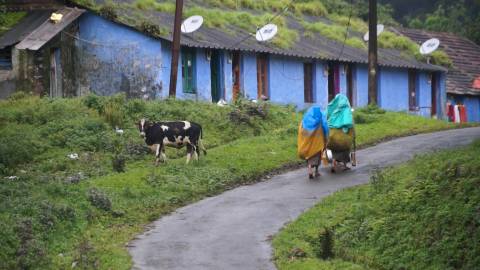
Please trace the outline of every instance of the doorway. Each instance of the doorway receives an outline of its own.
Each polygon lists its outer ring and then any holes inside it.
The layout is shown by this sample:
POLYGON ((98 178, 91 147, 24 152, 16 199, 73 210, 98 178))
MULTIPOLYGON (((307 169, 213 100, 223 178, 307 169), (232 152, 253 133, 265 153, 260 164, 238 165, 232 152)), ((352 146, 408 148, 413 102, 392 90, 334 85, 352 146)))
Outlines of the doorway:
POLYGON ((437 86, 438 88, 437 81, 438 83, 437 75, 436 73, 432 73, 431 76, 431 116, 433 117, 437 115, 437 93, 438 91, 437 86))
POLYGON ((417 109, 417 93, 416 89, 417 73, 414 69, 409 69, 408 74, 408 86, 409 108, 410 111, 416 111, 417 109))
POLYGON ((354 83, 354 70, 353 65, 349 64, 347 64, 346 63, 345 68, 347 83, 347 95, 349 102, 351 106, 352 107, 356 106, 355 102, 356 92, 355 94, 354 83))
POLYGON ((223 65, 222 65, 220 53, 216 50, 214 50, 211 54, 210 66, 211 74, 211 90, 212 102, 216 103, 217 102, 222 98, 223 98, 223 83, 222 85, 223 77, 223 65))
POLYGON ((314 103, 313 83, 313 64, 311 63, 304 63, 304 102, 307 103, 314 103))
POLYGON ((61 57, 61 52, 60 48, 52 48, 50 51, 50 97, 54 98, 57 97, 62 97, 62 80, 61 57))
POLYGON ((239 52, 233 52, 232 55, 232 64, 233 88, 232 86, 233 92, 233 100, 235 101, 238 97, 240 93, 241 84, 240 83, 241 79, 240 54, 239 52))
POLYGON ((257 95, 258 99, 262 99, 262 96, 267 99, 269 98, 268 87, 268 62, 267 55, 265 54, 261 54, 257 56, 257 95))
POLYGON ((340 82, 339 65, 334 63, 329 62, 327 67, 328 69, 328 102, 332 101, 339 92, 340 94, 340 82))

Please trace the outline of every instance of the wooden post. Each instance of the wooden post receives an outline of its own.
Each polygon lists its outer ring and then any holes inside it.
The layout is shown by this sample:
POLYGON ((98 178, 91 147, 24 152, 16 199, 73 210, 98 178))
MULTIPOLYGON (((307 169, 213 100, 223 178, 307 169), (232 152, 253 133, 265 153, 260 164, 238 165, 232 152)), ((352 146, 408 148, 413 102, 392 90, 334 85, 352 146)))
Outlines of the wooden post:
POLYGON ((176 6, 174 24, 173 33, 172 52, 171 71, 170 75, 169 94, 170 97, 175 98, 176 96, 176 87, 177 83, 178 65, 180 45, 180 34, 181 24, 183 5, 183 0, 176 0, 176 6))
POLYGON ((377 0, 369 0, 369 39, 368 68, 369 69, 368 76, 368 104, 377 104, 377 76, 378 72, 377 43, 377 0))

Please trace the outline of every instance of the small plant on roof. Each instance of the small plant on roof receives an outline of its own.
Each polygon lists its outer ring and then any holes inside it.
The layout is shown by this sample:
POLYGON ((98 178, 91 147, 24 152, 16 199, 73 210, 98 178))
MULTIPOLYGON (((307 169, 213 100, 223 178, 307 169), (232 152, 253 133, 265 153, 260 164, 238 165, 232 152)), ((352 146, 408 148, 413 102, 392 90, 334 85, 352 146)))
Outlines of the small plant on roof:
POLYGON ((107 4, 103 6, 102 7, 99 12, 102 16, 110 20, 116 20, 118 16, 114 6, 111 4, 107 4))
POLYGON ((152 36, 160 36, 161 32, 160 27, 147 21, 143 21, 140 26, 140 30, 145 33, 152 36))

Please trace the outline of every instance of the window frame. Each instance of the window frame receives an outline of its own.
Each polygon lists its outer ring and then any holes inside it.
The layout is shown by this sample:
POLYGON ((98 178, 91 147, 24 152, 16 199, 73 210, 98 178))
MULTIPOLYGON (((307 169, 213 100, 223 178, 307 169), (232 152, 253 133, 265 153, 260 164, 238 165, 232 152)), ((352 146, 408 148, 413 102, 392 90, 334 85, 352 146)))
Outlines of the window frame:
POLYGON ((183 93, 192 94, 196 94, 197 91, 196 86, 196 52, 194 48, 182 48, 182 60, 181 64, 182 76, 182 85, 183 93), (189 60, 191 61, 190 67, 186 67, 189 60))

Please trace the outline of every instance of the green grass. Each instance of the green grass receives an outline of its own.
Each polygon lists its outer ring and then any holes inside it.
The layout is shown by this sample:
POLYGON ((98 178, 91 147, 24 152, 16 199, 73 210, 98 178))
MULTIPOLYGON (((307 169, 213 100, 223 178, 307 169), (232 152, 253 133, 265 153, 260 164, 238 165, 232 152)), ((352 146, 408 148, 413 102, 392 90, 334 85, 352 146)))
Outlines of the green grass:
POLYGON ((25 17, 27 13, 22 11, 23 12, 2 12, 0 9, 0 35, 7 31, 16 24, 24 17, 25 17))
POLYGON ((351 188, 334 193, 282 230, 273 240, 275 258, 278 269, 420 269, 476 269, 480 263, 478 239, 480 239, 480 224, 478 218, 478 205, 480 205, 480 156, 480 140, 468 147, 419 156, 406 164, 375 174, 368 185, 351 188), (333 251, 333 256, 329 259, 320 259, 325 250, 333 251), (333 234, 331 241, 325 241, 325 230, 333 234))
MULTIPOLYGON (((123 96, 106 97, 89 96, 76 99, 42 99, 18 94, 11 99, 0 103, 0 236, 4 243, 0 247, 0 269, 55 269, 70 268, 73 261, 83 268, 116 269, 130 269, 131 263, 125 244, 143 229, 144 225, 179 207, 245 183, 258 180, 261 175, 289 164, 298 164, 296 153, 296 135, 298 122, 301 116, 291 108, 264 104, 256 105, 242 101, 234 106, 220 107, 212 104, 173 100, 157 101, 126 100, 123 96), (184 150, 168 150, 169 162, 158 167, 153 166, 154 155, 146 152, 134 124, 142 115, 152 119, 186 119, 200 123, 204 129, 204 139, 209 155, 202 156, 200 162, 186 166, 184 150), (120 156, 126 159, 125 173, 114 172, 111 160, 120 156), (122 136, 116 134, 112 128, 117 125, 126 130, 122 136), (66 155, 73 152, 79 153, 79 160, 70 160, 66 155), (19 179, 9 180, 5 176, 16 175, 19 179), (71 180, 76 177, 79 183, 71 180), (261 116, 267 110, 267 116, 261 116)), ((377 109, 367 108, 356 112, 358 143, 363 146, 391 137, 458 127, 444 122, 420 118, 401 113, 383 113, 377 109)))

